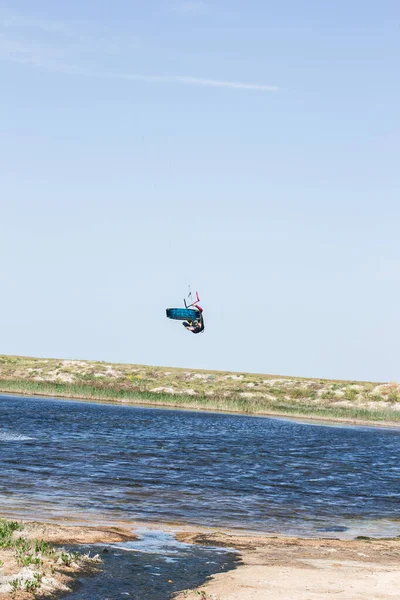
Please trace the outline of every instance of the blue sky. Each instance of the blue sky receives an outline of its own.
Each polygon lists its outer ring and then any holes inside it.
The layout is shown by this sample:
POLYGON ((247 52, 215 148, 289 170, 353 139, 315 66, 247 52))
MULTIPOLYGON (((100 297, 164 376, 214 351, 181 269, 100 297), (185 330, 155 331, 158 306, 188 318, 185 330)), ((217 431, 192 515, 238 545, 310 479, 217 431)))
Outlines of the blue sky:
POLYGON ((332 378, 400 381, 399 109, 400 7, 397 1, 236 0, 140 0, 88 1, 13 0, 0 3, 1 134, 0 139, 2 292, 0 301, 1 353, 88 359, 332 378), (199 289, 205 312, 206 332, 196 337, 165 317, 165 307, 179 306, 190 285, 199 289))

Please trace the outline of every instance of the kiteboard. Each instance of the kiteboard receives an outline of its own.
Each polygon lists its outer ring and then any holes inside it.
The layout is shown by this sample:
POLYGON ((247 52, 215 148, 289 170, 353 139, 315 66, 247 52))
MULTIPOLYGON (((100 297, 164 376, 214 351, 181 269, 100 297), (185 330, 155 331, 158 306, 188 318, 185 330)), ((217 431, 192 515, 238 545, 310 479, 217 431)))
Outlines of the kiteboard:
POLYGON ((166 316, 171 319, 178 320, 186 320, 191 321, 195 320, 199 318, 199 313, 197 310, 186 308, 166 308, 166 316))

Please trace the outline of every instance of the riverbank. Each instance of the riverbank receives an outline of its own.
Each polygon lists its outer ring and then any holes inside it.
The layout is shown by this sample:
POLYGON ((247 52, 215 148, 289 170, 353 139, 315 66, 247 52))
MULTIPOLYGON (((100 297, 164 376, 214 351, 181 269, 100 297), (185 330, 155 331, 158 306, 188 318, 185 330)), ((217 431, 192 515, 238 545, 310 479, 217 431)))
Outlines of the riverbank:
POLYGON ((118 403, 228 412, 253 415, 294 416, 300 418, 396 426, 400 426, 400 385, 395 382, 372 382, 340 381, 269 375, 183 369, 75 360, 48 359, 2 355, 0 359, 0 392, 105 401, 118 403))
MULTIPOLYGON (((398 567, 400 559, 400 539, 312 539, 259 535, 250 535, 245 532, 225 532, 209 528, 194 528, 151 524, 150 528, 173 531, 179 541, 203 546, 224 547, 238 550, 241 558, 236 569, 215 575, 197 589, 187 589, 176 595, 176 600, 192 600, 200 598, 207 600, 283 600, 289 598, 294 600, 325 599, 329 593, 347 600, 364 600, 387 599, 396 597, 400 584, 400 573, 398 567)), ((24 523, 22 534, 30 540, 39 539, 43 542, 57 545, 72 544, 108 544, 136 539, 135 530, 141 526, 136 523, 121 523, 114 527, 93 527, 86 525, 59 525, 55 523, 24 523)), ((29 591, 24 587, 15 590, 14 600, 26 600, 36 598, 60 597, 73 587, 75 579, 85 573, 95 575, 101 568, 100 559, 83 557, 70 564, 54 561, 52 572, 48 565, 49 575, 44 574, 37 589, 29 591)), ((0 558, 3 562, 0 568, 0 600, 10 599, 9 588, 4 590, 9 578, 23 580, 21 569, 9 551, 0 547, 0 558)), ((165 589, 165 600, 169 597, 169 591, 165 589)))
POLYGON ((113 527, 94 528, 82 526, 65 526, 53 523, 49 524, 6 520, 0 517, 0 600, 22 600, 34 598, 49 598, 60 597, 72 590, 76 577, 84 575, 96 575, 101 567, 101 557, 89 553, 73 552, 64 549, 64 545, 107 543, 112 543, 135 539, 131 532, 113 527))
POLYGON ((194 600, 200 597, 204 600, 276 600, 324 600, 331 595, 348 600, 361 600, 392 599, 397 597, 400 584, 400 539, 386 540, 358 539, 354 540, 286 538, 227 534, 219 532, 204 534, 186 532, 178 535, 178 539, 195 543, 225 546, 238 549, 241 554, 242 564, 235 570, 213 576, 207 583, 197 590, 188 590, 177 596, 175 600, 194 600))

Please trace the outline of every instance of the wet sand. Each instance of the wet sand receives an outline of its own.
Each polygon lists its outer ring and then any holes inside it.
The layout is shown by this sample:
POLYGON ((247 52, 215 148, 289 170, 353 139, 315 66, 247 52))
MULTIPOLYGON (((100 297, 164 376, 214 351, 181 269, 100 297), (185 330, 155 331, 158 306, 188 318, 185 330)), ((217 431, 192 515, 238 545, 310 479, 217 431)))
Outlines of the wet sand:
MULTIPOLYGON (((325 539, 307 539, 248 534, 244 532, 224 531, 208 528, 191 528, 184 526, 146 523, 146 527, 174 532, 179 542, 233 548, 240 552, 241 560, 236 569, 214 575, 198 589, 185 591, 176 595, 176 600, 196 600, 200 597, 206 600, 320 600, 332 597, 348 600, 361 600, 394 599, 399 597, 400 583, 400 539, 359 539, 355 540, 325 539)), ((76 525, 60 525, 53 523, 26 523, 26 535, 58 544, 103 544, 136 540, 135 529, 139 529, 140 523, 120 523, 115 527, 76 525)), ((54 578, 58 582, 58 591, 71 589, 74 580, 88 565, 77 568, 64 568, 54 574, 54 578)), ((5 551, 1 551, 0 559, 4 561, 0 571, 0 576, 17 568, 6 555, 5 551)), ((31 594, 17 592, 15 600, 32 598, 31 594)), ((1 593, 0 600, 10 599, 10 593, 1 593)), ((169 590, 165 589, 165 599, 169 598, 169 590)), ((57 590, 56 583, 52 591, 57 590)))

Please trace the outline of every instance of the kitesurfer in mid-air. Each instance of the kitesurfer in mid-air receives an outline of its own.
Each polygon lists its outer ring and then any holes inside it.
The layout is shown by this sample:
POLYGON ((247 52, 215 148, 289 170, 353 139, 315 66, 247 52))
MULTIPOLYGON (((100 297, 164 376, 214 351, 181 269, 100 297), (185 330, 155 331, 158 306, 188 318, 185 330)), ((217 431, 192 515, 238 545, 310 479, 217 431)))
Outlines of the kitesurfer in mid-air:
POLYGON ((192 295, 190 291, 188 298, 190 303, 189 305, 184 297, 184 308, 166 308, 166 314, 167 318, 183 321, 183 326, 189 331, 195 334, 203 332, 204 330, 203 308, 199 305, 200 299, 197 291, 196 294, 196 298, 194 302, 192 300, 192 295))
POLYGON ((191 305, 198 311, 198 316, 194 319, 190 321, 184 321, 183 326, 189 331, 195 334, 201 333, 205 329, 204 325, 203 312, 203 308, 195 302, 191 305))

